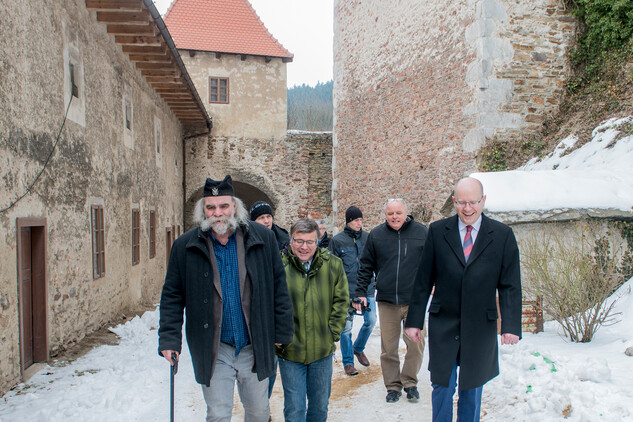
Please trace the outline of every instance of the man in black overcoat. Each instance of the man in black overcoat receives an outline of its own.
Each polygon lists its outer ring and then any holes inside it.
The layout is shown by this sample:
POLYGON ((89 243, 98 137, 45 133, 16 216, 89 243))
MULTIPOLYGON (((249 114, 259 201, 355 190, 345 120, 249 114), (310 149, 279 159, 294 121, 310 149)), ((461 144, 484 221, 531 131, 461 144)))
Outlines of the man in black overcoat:
POLYGON ((432 294, 428 326, 431 381, 433 386, 432 401, 434 422, 451 422, 453 414, 453 397, 457 381, 457 369, 459 366, 459 380, 458 421, 479 421, 481 396, 484 384, 499 374, 497 335, 497 309, 496 298, 498 292, 501 317, 501 344, 515 344, 520 340, 522 306, 519 253, 515 237, 511 228, 482 214, 486 199, 481 182, 473 178, 465 178, 456 183, 453 199, 457 215, 431 224, 413 290, 408 316, 405 324, 407 334, 417 341, 421 341, 420 329, 423 325, 428 301, 432 294))
POLYGON ((196 381, 201 384, 207 408, 207 421, 231 420, 234 389, 236 383, 245 412, 244 421, 267 422, 270 414, 268 399, 268 378, 274 374, 273 360, 276 345, 291 344, 293 337, 293 311, 285 279, 285 272, 273 232, 262 225, 248 221, 248 214, 241 200, 234 195, 231 177, 227 175, 221 182, 207 178, 204 188, 204 196, 196 205, 193 218, 200 225, 177 238, 172 247, 160 303, 159 353, 173 364, 172 356, 181 352, 183 311, 187 314, 185 329, 196 381))

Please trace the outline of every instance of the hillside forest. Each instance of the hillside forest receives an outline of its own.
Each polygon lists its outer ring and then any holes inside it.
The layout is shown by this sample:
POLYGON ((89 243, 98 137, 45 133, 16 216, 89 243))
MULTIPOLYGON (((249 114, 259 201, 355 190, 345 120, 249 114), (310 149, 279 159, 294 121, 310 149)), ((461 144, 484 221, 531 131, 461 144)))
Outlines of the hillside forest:
POLYGON ((289 88, 287 92, 287 121, 289 130, 318 131, 332 131, 333 125, 333 102, 332 98, 333 84, 333 80, 323 83, 318 83, 314 86, 309 86, 305 84, 289 88))

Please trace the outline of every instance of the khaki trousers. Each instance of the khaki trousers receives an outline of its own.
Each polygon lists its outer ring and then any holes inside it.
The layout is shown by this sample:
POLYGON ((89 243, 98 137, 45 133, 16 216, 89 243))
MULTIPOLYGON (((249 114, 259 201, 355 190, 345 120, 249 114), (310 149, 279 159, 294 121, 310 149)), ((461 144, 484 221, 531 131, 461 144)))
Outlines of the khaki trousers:
POLYGON ((395 305, 385 302, 378 302, 381 339, 381 365, 384 383, 387 390, 401 391, 405 388, 416 386, 418 381, 417 375, 421 366, 423 357, 425 330, 421 330, 422 342, 418 344, 404 333, 404 322, 407 316, 408 305, 395 305), (404 363, 401 371, 399 356, 399 341, 401 333, 407 348, 404 359, 404 363))

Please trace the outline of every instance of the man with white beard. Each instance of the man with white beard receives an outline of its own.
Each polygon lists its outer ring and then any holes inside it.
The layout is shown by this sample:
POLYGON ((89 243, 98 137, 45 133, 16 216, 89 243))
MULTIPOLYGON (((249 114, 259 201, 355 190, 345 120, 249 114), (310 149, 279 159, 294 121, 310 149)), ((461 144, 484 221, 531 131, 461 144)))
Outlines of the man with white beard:
POLYGON ((265 422, 269 419, 268 378, 274 374, 273 360, 276 346, 290 344, 293 339, 293 312, 285 278, 285 273, 274 234, 264 226, 249 221, 247 212, 241 200, 235 197, 231 178, 229 174, 221 182, 207 178, 204 188, 204 197, 195 205, 194 220, 199 226, 180 236, 173 244, 160 303, 159 353, 173 365, 172 355, 178 360, 182 339, 183 309, 186 313, 185 331, 194 369, 195 379, 201 385, 207 406, 207 421, 231 421, 235 383, 245 411, 244 421, 265 422))

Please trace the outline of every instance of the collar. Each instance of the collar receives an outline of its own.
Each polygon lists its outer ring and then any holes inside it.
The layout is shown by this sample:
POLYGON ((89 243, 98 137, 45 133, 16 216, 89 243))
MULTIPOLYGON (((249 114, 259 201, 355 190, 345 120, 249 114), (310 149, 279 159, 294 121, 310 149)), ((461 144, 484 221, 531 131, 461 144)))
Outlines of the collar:
MULTIPOLYGON (((479 231, 482 223, 482 214, 480 214, 479 218, 472 225, 473 229, 477 232, 479 231)), ((460 232, 465 231, 466 231, 466 224, 464 224, 458 216, 458 228, 460 232)))

